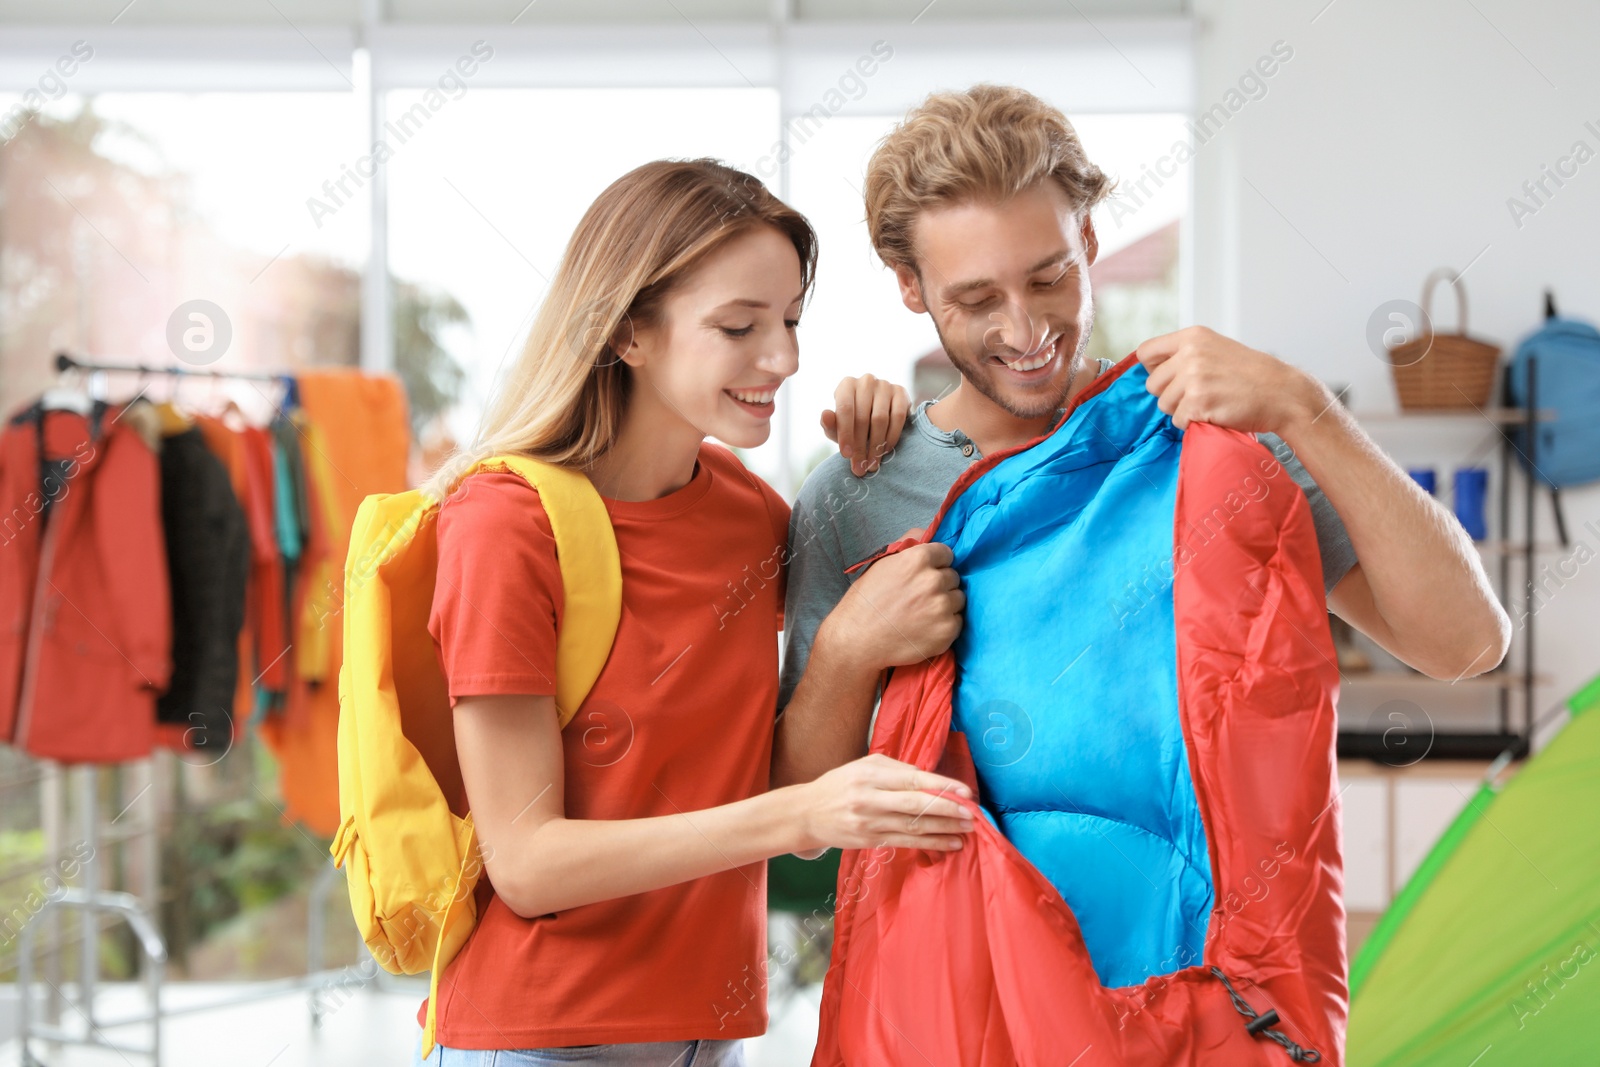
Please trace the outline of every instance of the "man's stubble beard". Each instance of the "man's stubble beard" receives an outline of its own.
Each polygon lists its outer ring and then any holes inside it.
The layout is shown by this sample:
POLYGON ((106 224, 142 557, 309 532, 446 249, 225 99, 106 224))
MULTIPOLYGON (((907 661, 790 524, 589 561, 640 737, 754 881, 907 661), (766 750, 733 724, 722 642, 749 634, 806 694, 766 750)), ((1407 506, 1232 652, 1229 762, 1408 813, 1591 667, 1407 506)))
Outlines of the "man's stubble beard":
MULTIPOLYGON (((1076 346, 1069 361, 1066 377, 1059 395, 1052 398, 1040 400, 1038 410, 1020 408, 1006 398, 996 387, 991 375, 972 368, 954 353, 936 319, 930 315, 943 350, 964 381, 1002 410, 1018 419, 1032 419, 1041 418, 1062 409, 1084 364, 1086 350, 1091 337, 1094 324, 1094 311, 1092 303, 1076 346)), ((978 360, 978 366, 987 369, 986 355, 978 360)))

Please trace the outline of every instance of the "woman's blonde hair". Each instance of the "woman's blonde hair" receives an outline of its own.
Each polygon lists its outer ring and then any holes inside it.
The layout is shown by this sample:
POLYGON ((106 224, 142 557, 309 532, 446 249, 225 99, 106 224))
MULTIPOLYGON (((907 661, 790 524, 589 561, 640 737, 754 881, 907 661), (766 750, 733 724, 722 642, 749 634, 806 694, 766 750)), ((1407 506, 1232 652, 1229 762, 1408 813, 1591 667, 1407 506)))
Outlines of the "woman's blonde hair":
POLYGON ((632 388, 632 371, 611 348, 636 328, 658 325, 663 299, 711 254, 735 237, 765 224, 788 236, 799 256, 804 294, 810 292, 817 260, 817 239, 806 218, 777 199, 757 178, 711 159, 652 161, 618 178, 588 208, 570 239, 520 356, 488 400, 472 445, 455 451, 425 483, 421 490, 437 501, 448 495, 474 464, 494 454, 513 452, 576 468, 589 466, 612 446, 619 432, 632 388))
POLYGON ((1111 194, 1114 183, 1089 160, 1072 125, 1060 111, 1020 88, 980 84, 963 91, 932 94, 881 140, 868 163, 864 194, 869 234, 875 250, 887 265, 917 268, 913 236, 918 215, 928 208, 977 199, 1003 200, 1047 179, 1057 182, 1078 212, 1090 209, 1111 194))

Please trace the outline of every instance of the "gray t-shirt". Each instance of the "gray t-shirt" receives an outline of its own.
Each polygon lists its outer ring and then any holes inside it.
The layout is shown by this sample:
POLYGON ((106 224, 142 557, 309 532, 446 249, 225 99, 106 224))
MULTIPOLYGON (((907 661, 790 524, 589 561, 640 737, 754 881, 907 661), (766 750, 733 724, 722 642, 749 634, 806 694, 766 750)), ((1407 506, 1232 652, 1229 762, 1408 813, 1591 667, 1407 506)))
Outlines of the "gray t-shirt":
MULTIPOLYGON (((897 446, 876 471, 858 479, 851 473, 848 461, 836 453, 824 460, 807 478, 792 509, 789 531, 789 564, 785 613, 785 643, 778 708, 786 707, 806 667, 816 631, 858 575, 846 575, 844 571, 902 537, 908 529, 924 527, 934 517, 952 485, 970 464, 982 458, 975 443, 959 429, 947 433, 933 424, 926 412, 931 400, 912 410, 897 446)), ((1350 539, 1336 511, 1285 442, 1272 433, 1257 435, 1307 495, 1317 533, 1326 590, 1331 591, 1356 562, 1350 539)), ((1110 368, 1110 361, 1100 360, 1100 373, 1110 368)))

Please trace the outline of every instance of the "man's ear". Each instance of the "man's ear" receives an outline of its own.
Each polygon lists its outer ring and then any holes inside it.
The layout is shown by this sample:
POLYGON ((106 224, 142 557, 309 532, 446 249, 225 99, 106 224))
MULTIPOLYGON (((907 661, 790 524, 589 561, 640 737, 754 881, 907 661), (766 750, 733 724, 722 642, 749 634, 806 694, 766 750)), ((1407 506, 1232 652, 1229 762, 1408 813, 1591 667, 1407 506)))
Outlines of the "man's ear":
POLYGON ((914 268, 907 264, 896 264, 894 270, 904 305, 913 312, 918 314, 929 313, 922 294, 921 283, 914 268))
POLYGON ((1085 247, 1085 266, 1091 265, 1096 261, 1098 250, 1098 242, 1096 233, 1089 210, 1082 211, 1081 232, 1085 247))

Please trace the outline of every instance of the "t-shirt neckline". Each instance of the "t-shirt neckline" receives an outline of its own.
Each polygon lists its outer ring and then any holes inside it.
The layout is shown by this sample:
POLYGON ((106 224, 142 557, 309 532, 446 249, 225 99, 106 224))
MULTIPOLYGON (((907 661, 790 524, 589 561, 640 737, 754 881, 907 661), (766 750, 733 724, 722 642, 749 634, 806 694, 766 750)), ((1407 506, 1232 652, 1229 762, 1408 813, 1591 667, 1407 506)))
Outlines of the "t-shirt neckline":
POLYGON ((664 496, 644 501, 624 501, 606 497, 602 494, 601 498, 608 512, 614 518, 659 520, 675 516, 690 508, 703 499, 711 487, 714 476, 703 447, 696 461, 695 470, 689 482, 664 496))
MULTIPOLYGON (((911 413, 912 422, 916 429, 935 443, 945 447, 958 448, 971 441, 969 437, 958 428, 950 431, 945 431, 932 422, 926 411, 938 398, 923 401, 914 406, 911 413)), ((1113 361, 1098 357, 1096 378, 1114 366, 1113 361)), ((1058 415, 1066 409, 1058 409, 1058 415)), ((978 458, 974 453, 973 460, 978 458)))

